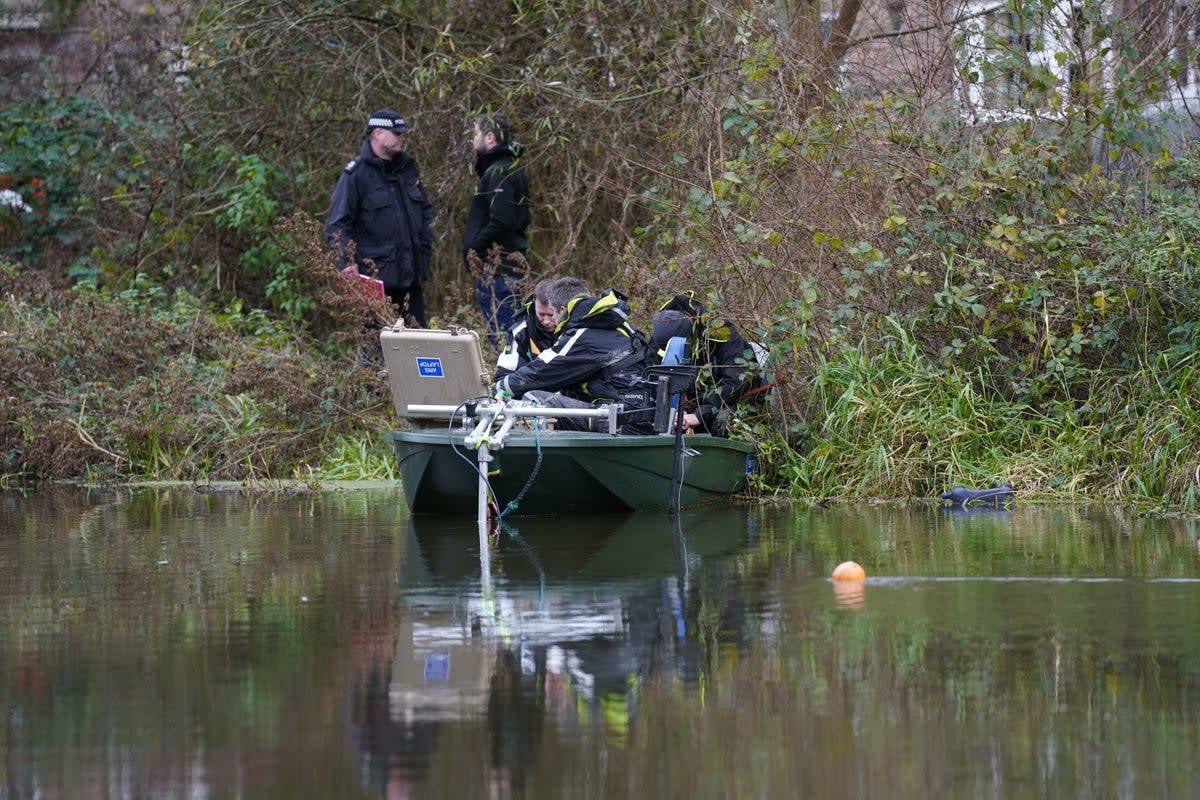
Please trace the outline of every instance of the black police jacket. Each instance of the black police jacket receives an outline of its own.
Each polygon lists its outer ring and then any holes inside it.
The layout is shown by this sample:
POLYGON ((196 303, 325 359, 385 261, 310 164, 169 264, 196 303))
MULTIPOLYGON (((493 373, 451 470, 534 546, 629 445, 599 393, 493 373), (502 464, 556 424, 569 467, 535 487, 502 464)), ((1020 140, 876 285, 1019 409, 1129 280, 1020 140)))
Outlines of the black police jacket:
POLYGON ((348 164, 339 177, 326 218, 325 238, 337 255, 339 268, 349 266, 353 260, 365 274, 376 274, 388 288, 404 288, 423 281, 428 277, 432 247, 432 207, 426 195, 415 160, 402 152, 390 161, 381 159, 372 152, 369 141, 364 141, 360 156, 348 164))

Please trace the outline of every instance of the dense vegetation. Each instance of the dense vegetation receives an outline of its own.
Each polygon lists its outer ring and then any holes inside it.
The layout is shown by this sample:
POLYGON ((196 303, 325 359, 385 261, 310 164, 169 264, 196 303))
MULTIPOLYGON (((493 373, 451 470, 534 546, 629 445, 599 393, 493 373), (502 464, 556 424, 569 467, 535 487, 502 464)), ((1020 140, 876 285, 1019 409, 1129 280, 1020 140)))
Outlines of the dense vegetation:
MULTIPOLYGON (((981 65, 967 58, 962 26, 928 26, 907 37, 890 36, 855 2, 846 2, 823 27, 820 6, 556 2, 424 4, 332 2, 310 7, 247 0, 203 6, 184 23, 148 16, 96 24, 106 83, 71 86, 52 74, 9 85, 0 112, 5 176, 27 199, 29 211, 0 210, 0 242, 6 254, 0 341, 6 399, 0 439, 0 475, 35 477, 91 475, 185 477, 318 475, 389 421, 378 378, 355 365, 361 317, 330 292, 318 223, 339 168, 354 153, 366 113, 385 105, 409 115, 418 130, 411 143, 438 211, 434 299, 436 323, 471 322, 469 283, 456 250, 470 184, 465 133, 471 112, 498 107, 515 119, 537 194, 531 279, 564 271, 625 289, 644 316, 657 300, 688 287, 771 349, 777 400, 771 412, 739 423, 762 445, 763 489, 801 496, 930 495, 949 484, 1013 483, 1028 492, 1082 494, 1193 509, 1200 503, 1200 429, 1191 399, 1197 380, 1197 160, 1190 144, 1170 138, 1188 120, 1147 111, 1178 78, 1181 59, 1148 34, 1161 20, 1111 18, 1100 3, 1085 5, 1076 20, 1088 30, 1053 56, 1073 68, 1062 76, 1018 46, 981 65), (1023 113, 989 117, 961 113, 966 89, 1004 85, 1023 113), (158 48, 116 48, 150 31, 177 44, 167 64, 158 48)), ((1015 2, 1012 17, 1033 32, 1045 6, 1015 2)), ((387 460, 378 447, 359 450, 374 470, 387 460)))

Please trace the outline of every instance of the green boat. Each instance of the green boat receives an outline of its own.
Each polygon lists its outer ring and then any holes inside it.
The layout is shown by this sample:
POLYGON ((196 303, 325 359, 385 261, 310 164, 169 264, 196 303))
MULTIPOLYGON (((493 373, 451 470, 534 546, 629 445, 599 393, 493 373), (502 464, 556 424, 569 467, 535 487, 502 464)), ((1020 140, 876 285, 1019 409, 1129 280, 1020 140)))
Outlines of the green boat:
MULTIPOLYGON (((500 449, 491 451, 487 480, 500 509, 520 497, 513 514, 560 514, 666 510, 671 499, 674 436, 614 436, 604 433, 512 430, 500 449)), ((440 429, 393 431, 394 447, 410 509, 415 513, 476 515, 479 474, 475 450, 464 445, 469 431, 440 429)), ((687 435, 678 502, 685 506, 724 501, 745 487, 747 475, 756 465, 753 445, 707 435, 687 435)))
MULTIPOLYGON (((410 427, 391 434, 410 510, 422 513, 487 516, 486 506, 503 511, 515 500, 518 506, 507 513, 524 515, 669 510, 722 500, 743 489, 756 463, 753 445, 707 435, 666 434, 635 436, 548 429, 545 417, 589 417, 615 433, 620 407, 550 410, 519 401, 499 402, 487 396, 489 370, 484 366, 477 333, 465 329, 441 330, 408 329, 400 325, 383 329, 381 341, 395 411, 410 427)), ((659 385, 666 401, 669 379, 659 385)))

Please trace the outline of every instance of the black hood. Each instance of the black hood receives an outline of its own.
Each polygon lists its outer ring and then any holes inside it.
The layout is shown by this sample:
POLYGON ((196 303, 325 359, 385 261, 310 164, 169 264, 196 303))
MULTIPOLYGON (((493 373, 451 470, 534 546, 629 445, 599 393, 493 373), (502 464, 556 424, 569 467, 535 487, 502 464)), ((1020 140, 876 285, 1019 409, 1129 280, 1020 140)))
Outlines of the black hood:
POLYGON ((652 352, 657 352, 663 349, 669 340, 676 337, 682 337, 689 340, 693 335, 695 320, 683 312, 675 310, 665 310, 655 314, 652 324, 650 347, 652 352))

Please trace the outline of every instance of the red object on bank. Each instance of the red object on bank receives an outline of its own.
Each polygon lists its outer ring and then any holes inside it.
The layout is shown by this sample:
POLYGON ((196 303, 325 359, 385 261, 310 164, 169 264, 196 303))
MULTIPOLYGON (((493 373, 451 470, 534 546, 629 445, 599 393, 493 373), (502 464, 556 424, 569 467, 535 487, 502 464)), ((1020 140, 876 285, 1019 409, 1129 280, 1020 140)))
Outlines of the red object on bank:
POLYGON ((352 281, 352 292, 356 292, 366 299, 381 299, 385 297, 384 285, 382 280, 366 275, 348 272, 343 272, 343 276, 352 281))

